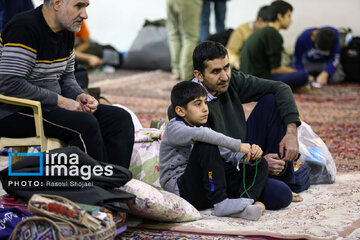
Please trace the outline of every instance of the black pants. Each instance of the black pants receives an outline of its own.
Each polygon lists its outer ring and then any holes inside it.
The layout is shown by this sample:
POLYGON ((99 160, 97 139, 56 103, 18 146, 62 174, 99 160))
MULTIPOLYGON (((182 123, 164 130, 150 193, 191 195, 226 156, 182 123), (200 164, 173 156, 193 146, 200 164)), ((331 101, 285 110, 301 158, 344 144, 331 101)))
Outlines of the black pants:
MULTIPOLYGON (((281 118, 275 99, 273 95, 269 94, 262 97, 253 110, 250 115, 247 121, 247 132, 246 143, 255 144, 259 145, 263 151, 263 155, 270 153, 275 153, 279 154, 279 146, 281 141, 286 133, 286 128, 281 118)), ((293 162, 289 162, 286 168, 283 173, 279 176, 270 176, 273 178, 278 179, 288 184, 293 184, 295 181, 294 173, 293 162)))
MULTIPOLYGON (((43 120, 45 136, 62 140, 72 146, 77 146, 96 160, 104 162, 116 164, 128 168, 132 152, 134 141, 134 128, 130 114, 121 108, 110 106, 100 104, 96 112, 92 114, 82 112, 72 111, 57 107, 49 111, 43 110, 43 120)), ((32 110, 25 107, 24 109, 5 118, 0 120, 0 136, 17 138, 30 137, 35 135, 35 125, 32 110)))
MULTIPOLYGON (((236 167, 226 162, 221 158, 218 146, 213 145, 201 142, 196 142, 192 150, 187 166, 183 175, 178 180, 178 185, 181 197, 185 199, 198 209, 203 209, 212 207, 215 204, 227 198, 239 198, 244 191, 243 180, 243 169, 241 163, 239 172, 236 167)), ((258 164, 257 169, 257 173, 254 185, 248 192, 251 198, 255 200, 259 199, 262 193, 267 180, 268 170, 268 166, 266 160, 261 160, 258 164)), ((246 165, 245 170, 245 186, 248 188, 253 182, 255 170, 255 166, 246 165)), ((247 198, 246 193, 242 197, 247 198)))
MULTIPOLYGON (((263 156, 269 153, 275 153, 279 154, 279 145, 281 141, 286 133, 286 129, 282 120, 273 95, 267 95, 262 97, 251 113, 247 121, 247 133, 246 142, 252 144, 258 144, 262 149, 264 151, 263 156)), ((294 173, 293 162, 288 162, 286 168, 280 176, 270 176, 267 182, 263 193, 259 200, 263 202, 268 210, 274 210, 280 209, 288 206, 292 200, 292 195, 291 190, 287 184, 291 184, 295 183, 295 177, 294 173)))

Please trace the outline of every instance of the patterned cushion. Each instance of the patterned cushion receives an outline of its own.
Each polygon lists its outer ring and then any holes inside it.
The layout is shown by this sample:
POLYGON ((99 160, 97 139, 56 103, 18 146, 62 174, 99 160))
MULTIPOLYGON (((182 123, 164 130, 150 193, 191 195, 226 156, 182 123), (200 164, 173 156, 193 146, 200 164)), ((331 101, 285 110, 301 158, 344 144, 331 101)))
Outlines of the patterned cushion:
POLYGON ((176 195, 167 191, 159 190, 144 182, 134 179, 128 182, 128 183, 121 187, 121 189, 133 194, 136 195, 135 201, 128 204, 132 214, 141 217, 159 221, 180 222, 191 221, 200 219, 201 217, 200 213, 189 203, 187 201, 176 195))
POLYGON ((130 164, 129 169, 132 173, 134 178, 160 188, 159 177, 160 177, 159 158, 160 139, 163 131, 158 129, 148 128, 144 129, 141 129, 135 132, 135 142, 132 155, 130 164))

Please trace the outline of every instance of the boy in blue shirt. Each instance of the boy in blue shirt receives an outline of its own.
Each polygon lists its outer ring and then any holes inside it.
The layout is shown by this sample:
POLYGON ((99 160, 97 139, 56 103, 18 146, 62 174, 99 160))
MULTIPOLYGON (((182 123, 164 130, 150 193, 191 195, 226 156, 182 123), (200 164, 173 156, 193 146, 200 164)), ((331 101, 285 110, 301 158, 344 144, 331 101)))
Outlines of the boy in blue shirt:
POLYGON ((345 77, 345 75, 339 66, 340 66, 340 44, 338 31, 332 27, 323 27, 321 28, 311 28, 306 30, 298 37, 295 48, 294 59, 294 67, 299 71, 307 71, 316 81, 320 86, 328 83, 337 83, 343 81, 345 77))
POLYGON ((171 93, 171 102, 177 117, 171 119, 166 128, 160 147, 160 184, 166 190, 176 194, 185 199, 198 209, 214 207, 214 216, 226 216, 239 217, 251 220, 258 220, 263 210, 263 205, 250 205, 255 201, 259 199, 267 180, 268 170, 267 162, 261 160, 262 150, 258 145, 243 143, 238 139, 231 138, 210 129, 206 123, 209 114, 205 89, 197 83, 185 81, 175 85, 171 93))

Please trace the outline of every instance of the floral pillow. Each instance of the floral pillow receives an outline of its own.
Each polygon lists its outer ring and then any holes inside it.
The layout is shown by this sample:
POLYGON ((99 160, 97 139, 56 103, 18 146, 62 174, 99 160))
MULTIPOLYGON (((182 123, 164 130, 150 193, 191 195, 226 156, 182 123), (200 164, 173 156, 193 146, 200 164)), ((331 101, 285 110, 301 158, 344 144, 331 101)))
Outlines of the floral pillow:
POLYGON ((159 177, 160 179, 159 156, 159 152, 161 135, 163 131, 158 129, 151 128, 147 128, 136 131, 135 136, 135 143, 134 145, 129 169, 132 173, 134 178, 160 188, 159 177))
POLYGON ((130 210, 131 208, 131 213, 137 216, 154 220, 162 221, 175 222, 183 222, 197 220, 201 218, 200 212, 184 199, 172 193, 165 191, 156 189, 156 188, 148 184, 136 179, 133 179, 120 188, 132 194, 136 195, 135 201, 128 203, 130 210))

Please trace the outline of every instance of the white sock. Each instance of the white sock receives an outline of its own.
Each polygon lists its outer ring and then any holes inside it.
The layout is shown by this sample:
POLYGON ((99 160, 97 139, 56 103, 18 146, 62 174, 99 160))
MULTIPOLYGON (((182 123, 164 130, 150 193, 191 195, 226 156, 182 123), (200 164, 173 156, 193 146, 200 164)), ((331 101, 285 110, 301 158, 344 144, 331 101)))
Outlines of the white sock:
POLYGON ((216 204, 214 204, 214 215, 219 217, 228 216, 232 214, 234 214, 242 212, 247 206, 251 205, 254 201, 253 199, 244 198, 230 199, 226 199, 216 204))
POLYGON ((259 205, 249 205, 241 212, 236 214, 232 214, 231 217, 237 217, 245 219, 250 220, 256 221, 261 217, 263 209, 263 206, 259 205))

